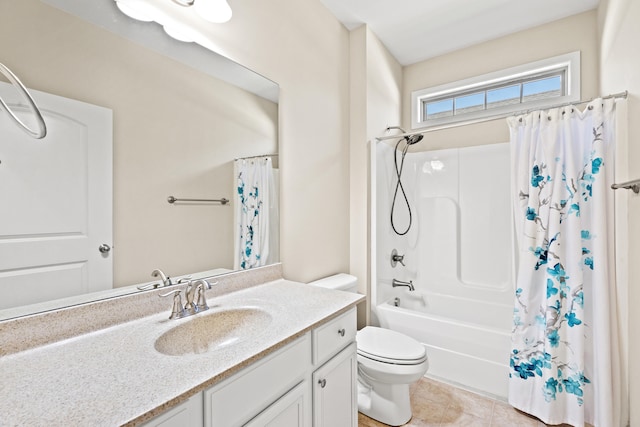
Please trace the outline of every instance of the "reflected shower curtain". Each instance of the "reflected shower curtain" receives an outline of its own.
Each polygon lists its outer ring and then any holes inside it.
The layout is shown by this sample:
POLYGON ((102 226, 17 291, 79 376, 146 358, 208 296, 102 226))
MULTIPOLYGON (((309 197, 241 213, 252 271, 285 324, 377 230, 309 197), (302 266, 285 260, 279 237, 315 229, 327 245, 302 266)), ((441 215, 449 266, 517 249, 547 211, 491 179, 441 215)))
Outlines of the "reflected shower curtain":
POLYGON ((598 427, 620 426, 620 373, 613 248, 613 191, 609 188, 613 181, 614 151, 614 99, 592 101, 583 112, 572 106, 508 118, 512 148, 512 192, 517 243, 518 266, 510 367, 509 403, 549 424, 567 423, 575 426, 583 426, 585 422, 598 427))
MULTIPOLYGON (((270 258, 273 247, 278 238, 272 230, 272 223, 277 222, 277 205, 277 201, 272 162, 271 158, 260 158, 258 159, 240 159, 235 161, 234 170, 236 179, 235 206, 236 225, 234 265, 234 269, 248 269, 265 265, 271 262, 270 258)), ((274 252, 273 256, 278 256, 274 252)))

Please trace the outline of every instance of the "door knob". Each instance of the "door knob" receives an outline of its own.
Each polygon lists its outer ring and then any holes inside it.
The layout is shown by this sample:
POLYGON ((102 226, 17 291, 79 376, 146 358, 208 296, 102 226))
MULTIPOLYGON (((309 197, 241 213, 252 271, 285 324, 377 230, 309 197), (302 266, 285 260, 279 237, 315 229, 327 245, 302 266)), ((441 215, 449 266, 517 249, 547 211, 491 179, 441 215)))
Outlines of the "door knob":
POLYGON ((109 252, 110 252, 111 248, 108 244, 101 244, 98 249, 100 253, 105 254, 109 252))

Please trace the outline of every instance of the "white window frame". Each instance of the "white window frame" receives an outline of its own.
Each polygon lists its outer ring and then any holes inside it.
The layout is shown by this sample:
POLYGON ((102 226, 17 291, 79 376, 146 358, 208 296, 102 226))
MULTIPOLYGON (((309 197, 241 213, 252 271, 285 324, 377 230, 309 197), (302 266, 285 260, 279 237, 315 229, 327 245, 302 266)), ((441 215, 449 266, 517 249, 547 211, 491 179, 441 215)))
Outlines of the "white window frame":
POLYGON ((462 80, 411 92, 411 103, 412 129, 417 129, 439 127, 449 127, 453 125, 462 125, 494 118, 505 117, 523 110, 548 108, 560 104, 577 102, 581 100, 580 87, 580 51, 566 54, 494 72, 462 80), (444 117, 429 119, 424 118, 424 103, 463 96, 467 94, 493 89, 497 86, 507 86, 527 80, 539 75, 545 75, 564 69, 564 95, 522 102, 444 117))

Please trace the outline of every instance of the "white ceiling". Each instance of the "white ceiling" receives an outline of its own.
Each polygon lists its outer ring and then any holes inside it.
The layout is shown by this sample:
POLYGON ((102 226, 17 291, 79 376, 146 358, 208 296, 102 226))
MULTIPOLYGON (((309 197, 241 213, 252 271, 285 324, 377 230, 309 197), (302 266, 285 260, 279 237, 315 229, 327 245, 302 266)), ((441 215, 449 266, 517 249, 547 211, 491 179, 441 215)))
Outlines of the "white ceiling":
POLYGON ((320 0, 349 30, 366 23, 372 31, 402 65, 407 65, 476 44, 596 8, 600 0, 320 0))

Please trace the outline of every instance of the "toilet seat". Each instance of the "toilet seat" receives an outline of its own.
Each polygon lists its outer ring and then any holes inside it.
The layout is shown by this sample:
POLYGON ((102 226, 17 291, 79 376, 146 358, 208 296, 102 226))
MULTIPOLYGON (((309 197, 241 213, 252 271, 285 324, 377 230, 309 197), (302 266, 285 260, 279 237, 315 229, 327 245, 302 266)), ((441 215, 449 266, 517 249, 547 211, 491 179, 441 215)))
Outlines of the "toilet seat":
POLYGON ((415 365, 423 363, 427 358, 426 351, 423 345, 412 338, 397 332, 387 329, 372 326, 368 326, 357 332, 356 338, 358 349, 357 351, 360 356, 383 363, 402 365, 415 365))

